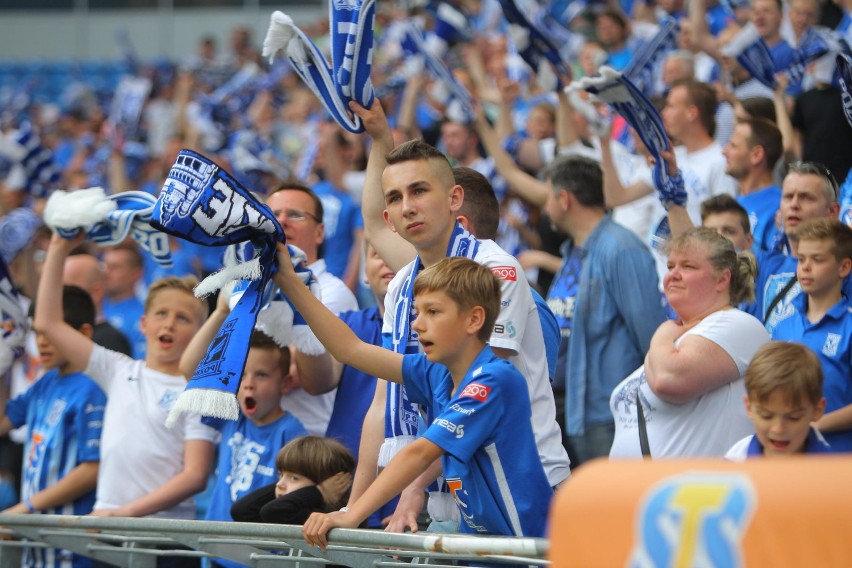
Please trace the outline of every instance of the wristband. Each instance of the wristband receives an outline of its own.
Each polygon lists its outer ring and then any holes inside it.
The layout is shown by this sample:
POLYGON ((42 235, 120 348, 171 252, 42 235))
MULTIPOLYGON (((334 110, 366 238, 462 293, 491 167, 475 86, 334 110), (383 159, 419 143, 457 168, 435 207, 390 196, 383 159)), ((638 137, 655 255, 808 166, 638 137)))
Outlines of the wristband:
POLYGON ((26 507, 29 513, 33 514, 37 512, 37 511, 33 505, 30 498, 28 497, 23 500, 24 507, 25 506, 26 507))
POLYGON ((345 507, 340 508, 339 511, 340 512, 344 512, 344 513, 349 511, 349 507, 343 506, 345 507))

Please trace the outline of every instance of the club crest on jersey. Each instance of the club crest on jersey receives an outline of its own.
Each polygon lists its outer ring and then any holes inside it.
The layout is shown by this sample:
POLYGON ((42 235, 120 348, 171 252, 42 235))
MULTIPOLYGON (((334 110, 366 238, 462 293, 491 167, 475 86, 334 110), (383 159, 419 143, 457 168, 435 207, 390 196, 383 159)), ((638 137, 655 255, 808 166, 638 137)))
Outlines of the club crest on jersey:
POLYGON ((832 357, 837 355, 838 348, 840 344, 841 336, 840 334, 832 333, 828 333, 825 340, 824 344, 822 348, 822 353, 827 356, 832 357))
POLYGON ((482 402, 486 401, 490 392, 491 388, 485 385, 478 383, 469 383, 463 390, 459 397, 468 397, 473 398, 482 402))

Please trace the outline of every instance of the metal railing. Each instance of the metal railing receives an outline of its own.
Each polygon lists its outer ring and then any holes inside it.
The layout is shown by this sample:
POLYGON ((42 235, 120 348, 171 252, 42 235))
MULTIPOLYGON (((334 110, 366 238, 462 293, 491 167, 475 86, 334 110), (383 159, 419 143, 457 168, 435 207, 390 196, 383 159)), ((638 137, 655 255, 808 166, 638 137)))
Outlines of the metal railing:
POLYGON ((0 515, 0 568, 19 568, 25 547, 45 547, 66 549, 110 565, 131 568, 154 568, 158 557, 224 558, 257 568, 277 567, 316 568, 332 563, 357 568, 409 566, 414 563, 429 567, 475 561, 508 566, 524 565, 547 566, 548 541, 544 539, 450 535, 431 533, 401 534, 372 530, 335 529, 329 534, 329 547, 325 550, 308 546, 301 537, 301 526, 200 521, 43 515, 0 515))

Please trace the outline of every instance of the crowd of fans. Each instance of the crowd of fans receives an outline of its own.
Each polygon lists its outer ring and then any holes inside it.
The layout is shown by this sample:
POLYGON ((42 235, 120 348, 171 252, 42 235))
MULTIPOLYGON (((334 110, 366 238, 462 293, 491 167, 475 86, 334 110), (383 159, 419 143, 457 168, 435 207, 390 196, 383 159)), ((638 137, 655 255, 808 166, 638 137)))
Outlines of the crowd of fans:
MULTIPOLYGON (((6 375, 1 433, 29 424, 1 441, 0 502, 7 511, 195 518, 193 496, 208 486, 207 519, 304 523, 311 512, 329 512, 348 502, 354 512, 309 519, 305 536, 321 545, 331 525, 417 530, 432 520, 435 530, 542 536, 544 527, 522 510, 518 524, 493 521, 512 512, 512 498, 458 513, 474 495, 461 490, 458 462, 475 461, 487 444, 485 418, 496 414, 468 404, 510 396, 494 385, 463 382, 449 362, 454 386, 441 399, 426 363, 388 363, 417 396, 420 407, 370 372, 384 358, 346 355, 344 361, 279 347, 259 325, 253 336, 238 396, 242 418, 222 425, 190 414, 174 431, 164 428, 165 415, 233 307, 227 292, 205 304, 192 297, 192 283, 222 267, 224 250, 167 237, 174 265, 165 269, 131 240, 107 249, 53 235, 40 222, 50 191, 103 187, 109 195, 134 190, 157 196, 181 148, 192 149, 218 164, 266 203, 317 278, 323 303, 365 344, 382 345, 408 358, 412 330, 424 333, 429 361, 456 361, 421 319, 405 315, 418 294, 446 293, 461 311, 487 302, 432 266, 445 256, 466 255, 487 266, 501 282, 502 304, 488 339, 490 357, 509 359, 528 384, 504 419, 533 423, 515 433, 523 442, 493 442, 539 455, 530 471, 507 470, 536 488, 515 498, 539 504, 583 464, 594 458, 750 456, 852 450, 852 318, 849 303, 852 239, 846 207, 852 203, 852 135, 833 51, 807 65, 801 77, 779 72, 773 88, 749 74, 729 49, 744 28, 757 30, 778 70, 787 69, 811 28, 845 38, 852 5, 817 0, 556 2, 529 5, 539 24, 560 27, 562 68, 530 68, 497 0, 460 0, 452 2, 378 2, 372 70, 377 97, 370 108, 350 105, 367 132, 355 135, 337 124, 284 58, 267 63, 247 28, 234 27, 226 50, 208 36, 186 60, 147 65, 129 54, 122 64, 130 71, 109 98, 79 81, 53 102, 12 95, 3 99, 0 162, 0 252, 34 324, 25 348, 6 375), (678 21, 676 44, 653 65, 646 93, 659 109, 671 146, 664 154, 669 173, 681 172, 687 200, 661 203, 647 148, 622 116, 570 85, 606 66, 623 71, 669 17, 678 21), (469 117, 454 112, 441 79, 423 69, 411 71, 400 25, 413 20, 442 48, 442 59, 474 98, 469 117), (401 450, 423 470, 400 474, 391 457, 401 450), (394 494, 400 498, 378 512, 361 510, 394 494), (444 33, 445 9, 453 10, 454 33, 444 33), (401 491, 378 494, 394 474, 401 491), (453 248, 463 237, 474 252, 453 248)), ((322 22, 304 30, 320 45, 328 27, 322 22)), ((38 551, 49 563, 70 560, 57 551, 38 551)), ((459 345, 482 345, 459 335, 459 345)), ((497 483, 490 469, 481 483, 497 483)))

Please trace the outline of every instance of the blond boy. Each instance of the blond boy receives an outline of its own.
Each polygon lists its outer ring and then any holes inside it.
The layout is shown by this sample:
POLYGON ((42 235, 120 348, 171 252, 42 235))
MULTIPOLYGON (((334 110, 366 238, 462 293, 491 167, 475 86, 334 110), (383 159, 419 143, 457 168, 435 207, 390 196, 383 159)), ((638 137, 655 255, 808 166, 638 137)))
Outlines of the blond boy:
POLYGON ((355 527, 419 476, 437 459, 441 457, 444 474, 460 512, 462 532, 515 536, 542 536, 552 491, 540 461, 530 422, 530 408, 526 381, 510 362, 498 358, 487 344, 500 309, 500 283, 489 269, 466 258, 443 258, 424 270, 414 281, 414 306, 417 314, 412 325, 425 354, 401 354, 360 341, 348 327, 315 300, 290 267, 290 258, 282 244, 279 248, 280 265, 284 267, 276 276, 276 282, 295 305, 335 359, 372 375, 404 383, 412 400, 431 409, 434 418, 424 434, 398 452, 372 485, 342 513, 312 515, 302 530, 308 543, 326 547, 326 533, 333 527, 355 527))
POLYGON ((823 453, 832 451, 813 423, 818 421, 823 414, 826 400, 822 395, 823 375, 819 360, 808 348, 801 344, 772 341, 761 347, 752 360, 745 374, 745 384, 747 392, 745 399, 746 408, 755 428, 755 434, 736 443, 726 455, 727 459, 739 461, 752 457, 779 457, 807 453, 823 453))
POLYGON ((205 487, 214 451, 215 431, 201 424, 199 415, 187 415, 172 429, 166 429, 164 424, 170 408, 187 382, 179 373, 179 361, 190 340, 200 327, 206 315, 206 305, 192 294, 195 278, 165 278, 157 281, 150 287, 140 325, 146 340, 146 360, 136 360, 94 344, 91 339, 62 321, 62 299, 55 292, 61 285, 63 265, 70 251, 82 242, 82 236, 67 240, 54 235, 49 246, 38 291, 35 325, 71 364, 82 369, 103 388, 108 397, 101 444, 101 461, 94 515, 135 517, 150 516, 191 519, 196 515, 191 496, 205 487))

